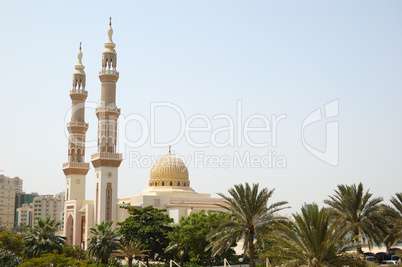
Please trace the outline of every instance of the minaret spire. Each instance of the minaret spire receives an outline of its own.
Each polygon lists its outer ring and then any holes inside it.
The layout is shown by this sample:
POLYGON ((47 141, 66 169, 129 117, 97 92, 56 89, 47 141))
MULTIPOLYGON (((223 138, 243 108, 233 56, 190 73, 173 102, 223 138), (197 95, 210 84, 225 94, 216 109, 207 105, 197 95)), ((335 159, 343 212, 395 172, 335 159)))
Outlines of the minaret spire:
POLYGON ((96 114, 98 118, 98 152, 93 154, 90 158, 95 169, 96 176, 95 181, 94 222, 97 224, 103 221, 111 221, 116 222, 117 218, 117 196, 118 168, 122 160, 122 154, 117 153, 117 121, 120 114, 120 110, 116 105, 116 84, 119 78, 119 73, 116 69, 117 65, 117 54, 115 50, 115 45, 112 40, 113 30, 111 26, 111 17, 107 31, 108 39, 104 45, 104 49, 102 53, 102 67, 99 73, 99 78, 101 82, 101 98, 99 106, 96 110, 96 114))
POLYGON ((72 101, 71 114, 71 121, 67 124, 67 128, 69 132, 69 147, 68 152, 69 158, 69 162, 84 162, 85 158, 85 134, 88 128, 88 124, 85 121, 85 101, 87 97, 88 93, 85 89, 86 81, 86 76, 82 62, 83 55, 80 42, 79 52, 77 56, 78 58, 78 62, 75 66, 75 70, 73 74, 73 87, 70 93, 70 97, 72 101))
POLYGON ((116 46, 113 42, 112 38, 113 34, 113 30, 111 26, 111 16, 110 19, 108 30, 107 29, 108 38, 107 42, 104 45, 105 49, 102 53, 102 71, 109 70, 116 72, 117 62, 117 54, 114 48, 116 46))
POLYGON ((89 163, 85 163, 85 146, 86 132, 89 124, 85 122, 85 103, 88 93, 85 89, 86 81, 86 76, 82 62, 83 55, 80 42, 78 56, 78 62, 75 66, 75 70, 73 74, 72 90, 70 90, 71 105, 71 121, 66 125, 69 133, 68 140, 68 162, 63 164, 63 171, 66 176, 65 193, 65 197, 66 203, 64 212, 65 216, 64 225, 64 234, 67 238, 67 242, 72 245, 81 245, 81 236, 80 231, 73 231, 70 229, 79 229, 80 222, 71 218, 78 218, 78 214, 68 207, 79 206, 81 202, 85 200, 85 193, 86 175, 89 170, 89 163))

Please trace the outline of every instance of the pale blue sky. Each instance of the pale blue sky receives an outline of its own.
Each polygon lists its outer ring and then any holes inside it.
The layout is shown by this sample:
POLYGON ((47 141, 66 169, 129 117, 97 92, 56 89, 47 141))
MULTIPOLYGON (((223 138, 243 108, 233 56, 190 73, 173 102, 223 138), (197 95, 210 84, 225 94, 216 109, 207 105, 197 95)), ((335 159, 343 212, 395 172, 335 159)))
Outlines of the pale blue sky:
MULTIPOLYGON (((108 17, 112 17, 120 77, 117 87, 117 106, 121 108, 123 116, 138 114, 149 120, 151 103, 161 101, 170 102, 180 107, 187 118, 195 114, 203 114, 211 118, 218 114, 227 114, 235 118, 237 101, 242 101, 244 119, 256 113, 266 116, 286 114, 287 118, 280 122, 278 128, 278 143, 277 147, 253 148, 249 146, 194 148, 184 139, 172 147, 175 153, 188 157, 199 151, 212 155, 233 157, 234 153, 262 155, 272 151, 286 158, 287 168, 197 168, 191 161, 189 166, 191 185, 197 192, 206 193, 226 192, 234 183, 259 182, 263 187, 276 188, 274 200, 288 200, 296 210, 305 202, 321 202, 341 183, 349 184, 361 182, 376 195, 388 199, 396 192, 401 192, 402 128, 401 124, 402 106, 402 3, 398 1, 282 1, 20 1, 0 1, 0 110, 0 168, 6 176, 20 176, 24 181, 24 191, 53 194, 64 190, 64 175, 60 167, 67 159, 67 143, 64 118, 71 104, 69 93, 79 42, 83 43, 83 61, 87 75, 88 105, 95 106, 100 97, 100 84, 97 74, 100 68, 103 45, 107 38, 108 17), (339 121, 339 166, 333 167, 317 159, 304 148, 301 141, 301 124, 310 113, 335 99, 339 99, 339 117, 332 119, 339 121)), ((147 186, 150 168, 131 168, 127 158, 119 168, 119 197, 140 193, 147 186)), ((178 120, 172 112, 160 112, 157 116, 156 137, 168 141, 178 133, 178 120)), ((324 148, 325 122, 317 123, 306 131, 306 140, 316 147, 324 148)), ((166 153, 168 148, 153 148, 148 143, 138 148, 128 148, 120 142, 120 151, 127 156, 131 150, 145 155, 157 157, 166 153)), ((98 128, 94 110, 88 110, 86 120, 90 125, 86 139, 94 140, 98 128)), ((127 124, 125 134, 132 140, 139 136, 138 123, 127 124)), ((94 175, 92 167, 87 177, 87 197, 92 200, 94 175)), ((260 133, 255 135, 256 140, 265 140, 271 137, 260 133)), ((194 139, 205 141, 209 135, 195 134, 194 139)), ((88 162, 95 148, 89 146, 86 157, 88 162)), ((222 126, 218 121, 213 128, 222 126)))

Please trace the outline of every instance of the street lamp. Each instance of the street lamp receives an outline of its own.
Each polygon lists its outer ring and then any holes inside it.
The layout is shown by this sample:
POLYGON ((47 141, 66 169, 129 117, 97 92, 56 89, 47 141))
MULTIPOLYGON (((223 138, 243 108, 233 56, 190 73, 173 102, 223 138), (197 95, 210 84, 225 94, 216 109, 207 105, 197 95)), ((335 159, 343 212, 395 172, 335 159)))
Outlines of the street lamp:
POLYGON ((243 258, 239 258, 238 260, 240 264, 240 267, 241 267, 241 263, 243 262, 243 258))

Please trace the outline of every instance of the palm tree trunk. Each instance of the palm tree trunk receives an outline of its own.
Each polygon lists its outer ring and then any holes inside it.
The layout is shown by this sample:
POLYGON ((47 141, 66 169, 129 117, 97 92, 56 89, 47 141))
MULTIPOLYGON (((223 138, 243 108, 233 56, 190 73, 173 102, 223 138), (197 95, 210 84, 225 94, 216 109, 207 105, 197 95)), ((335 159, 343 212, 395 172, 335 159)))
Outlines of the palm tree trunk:
POLYGON ((361 241, 361 237, 359 235, 359 231, 360 230, 356 229, 354 231, 355 238, 357 238, 356 241, 357 242, 356 245, 356 250, 358 254, 362 255, 363 253, 361 241))
POLYGON ((251 229, 248 236, 249 246, 249 256, 250 262, 249 266, 251 267, 255 267, 255 263, 254 246, 254 229, 251 229))
POLYGON ((101 264, 106 264, 107 266, 108 262, 108 258, 105 258, 105 257, 101 259, 101 264))
POLYGON ((184 259, 183 255, 181 258, 180 256, 180 267, 183 267, 184 265, 184 261, 183 257, 184 259))
POLYGON ((128 258, 128 266, 131 267, 132 267, 132 264, 133 258, 129 257, 131 258, 128 258))

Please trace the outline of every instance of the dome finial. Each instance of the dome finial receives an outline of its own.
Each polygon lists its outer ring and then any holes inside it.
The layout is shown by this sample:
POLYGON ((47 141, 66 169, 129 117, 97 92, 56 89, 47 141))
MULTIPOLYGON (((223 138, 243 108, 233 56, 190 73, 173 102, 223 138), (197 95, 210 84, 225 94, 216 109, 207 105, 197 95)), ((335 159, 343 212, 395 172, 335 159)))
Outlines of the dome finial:
POLYGON ((81 89, 79 88, 85 89, 85 78, 80 77, 83 76, 85 76, 85 72, 84 70, 85 68, 82 63, 83 54, 82 49, 82 43, 80 42, 78 54, 77 53, 78 62, 75 66, 75 70, 73 74, 74 79, 73 80, 73 87, 76 88, 81 89))
MULTIPOLYGON (((83 55, 81 48, 81 44, 82 44, 80 41, 79 51, 77 57, 78 57, 78 61, 77 65, 79 65, 83 66, 82 65, 82 61, 83 55)), ((76 65, 76 70, 77 68, 77 67, 76 65)))
POLYGON ((169 154, 171 154, 171 145, 169 145, 169 154))
POLYGON ((107 31, 108 37, 108 41, 106 42, 110 43, 113 43, 112 39, 113 31, 112 27, 111 26, 111 16, 110 18, 109 27, 107 31))

